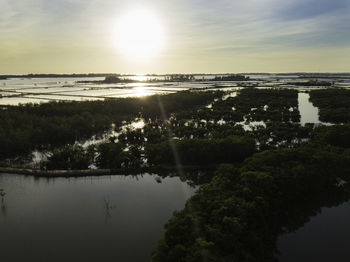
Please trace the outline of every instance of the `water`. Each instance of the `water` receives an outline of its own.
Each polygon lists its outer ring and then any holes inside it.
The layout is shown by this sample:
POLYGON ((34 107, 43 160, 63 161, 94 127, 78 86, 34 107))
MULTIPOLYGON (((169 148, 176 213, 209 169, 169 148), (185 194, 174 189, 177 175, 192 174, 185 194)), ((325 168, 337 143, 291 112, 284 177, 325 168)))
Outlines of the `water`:
POLYGON ((173 211, 183 209, 186 200, 194 193, 194 189, 182 182, 177 178, 164 178, 160 184, 155 180, 156 176, 146 175, 136 177, 124 176, 74 178, 67 179, 63 178, 50 179, 8 174, 1 174, 0 179, 0 185, 7 193, 4 203, 0 211, 0 231, 1 261, 7 262, 30 261, 148 261, 152 250, 163 233, 163 226, 172 215, 173 211))
POLYGON ((350 222, 350 201, 337 207, 329 208, 323 208, 321 213, 317 216, 311 218, 309 222, 302 228, 293 233, 281 236, 278 242, 278 247, 281 253, 279 258, 281 262, 292 262, 296 261, 301 262, 308 262, 312 261, 323 262, 328 262, 332 261, 341 262, 348 262, 350 257, 349 253, 350 233, 349 220, 350 222))
POLYGON ((300 121, 301 125, 306 125, 304 124, 309 123, 320 124, 321 123, 319 119, 319 109, 312 104, 309 100, 311 96, 307 93, 305 93, 299 92, 298 96, 299 106, 299 111, 301 116, 301 120, 300 121))
POLYGON ((319 109, 312 104, 309 99, 310 99, 310 95, 307 93, 299 92, 298 97, 299 106, 299 110, 301 117, 300 124, 304 126, 307 123, 320 124, 328 126, 330 126, 334 125, 333 123, 325 122, 320 121, 319 116, 319 109))
MULTIPOLYGON (((106 98, 137 97, 176 92, 190 89, 203 87, 203 83, 179 82, 135 83, 105 84, 87 83, 79 83, 79 81, 100 81, 104 78, 28 78, 18 79, 0 80, 0 105, 16 105, 30 103, 39 103, 48 102, 53 100, 60 101, 81 101, 102 100, 106 98)), ((149 79, 149 77, 135 76, 130 78, 139 81, 143 81, 149 79)), ((159 77, 160 80, 165 77, 159 77)))
MULTIPOLYGON (((217 75, 195 75, 196 82, 162 82, 166 76, 145 76, 137 75, 121 77, 131 79, 138 81, 147 81, 151 79, 156 79, 161 82, 152 82, 118 83, 114 84, 94 83, 79 83, 79 81, 100 81, 104 79, 103 77, 90 78, 86 77, 76 78, 15 78, 4 80, 0 80, 0 105, 15 105, 29 103, 37 103, 48 102, 53 100, 60 101, 73 101, 102 100, 106 98, 137 97, 176 92, 183 90, 194 89, 219 90, 237 90, 246 85, 250 86, 253 85, 260 89, 276 87, 287 88, 296 88, 304 91, 306 87, 296 86, 292 82, 301 82, 297 75, 250 75, 252 80, 245 82, 239 82, 226 81, 212 82, 207 80, 214 78, 217 75)), ((337 86, 341 86, 349 88, 349 80, 339 78, 330 80, 337 86)), ((313 87, 307 87, 308 91, 313 87)))

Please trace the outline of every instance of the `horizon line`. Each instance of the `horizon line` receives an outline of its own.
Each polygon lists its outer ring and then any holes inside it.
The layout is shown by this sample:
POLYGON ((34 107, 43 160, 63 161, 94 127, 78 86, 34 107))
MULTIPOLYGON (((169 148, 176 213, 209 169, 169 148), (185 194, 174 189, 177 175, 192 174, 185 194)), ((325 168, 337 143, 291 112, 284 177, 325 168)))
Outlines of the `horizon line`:
POLYGON ((287 74, 316 74, 314 75, 321 74, 350 74, 350 71, 346 72, 346 71, 340 72, 342 71, 336 72, 326 72, 328 71, 323 72, 301 71, 289 72, 233 72, 217 73, 219 72, 204 73, 196 72, 198 73, 188 72, 184 72, 178 73, 180 72, 166 73, 126 73, 106 72, 100 73, 90 72, 78 73, 74 72, 70 73, 36 73, 12 74, 14 73, 8 74, 0 74, 0 76, 4 77, 10 77, 33 76, 67 76, 82 75, 87 76, 91 75, 92 76, 96 75, 101 76, 109 75, 132 76, 155 76, 178 75, 221 75, 244 74, 267 74, 271 75, 276 74, 276 75, 287 74))

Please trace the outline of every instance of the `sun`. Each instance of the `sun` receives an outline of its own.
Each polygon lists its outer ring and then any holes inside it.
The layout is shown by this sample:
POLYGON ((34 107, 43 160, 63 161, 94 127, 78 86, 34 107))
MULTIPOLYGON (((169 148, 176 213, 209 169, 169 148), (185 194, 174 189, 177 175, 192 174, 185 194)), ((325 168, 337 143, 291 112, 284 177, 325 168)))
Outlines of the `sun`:
POLYGON ((120 17, 117 26, 114 37, 119 51, 128 57, 138 59, 144 59, 153 57, 161 51, 164 43, 164 32, 160 21, 154 13, 148 10, 143 10, 133 10, 120 17))

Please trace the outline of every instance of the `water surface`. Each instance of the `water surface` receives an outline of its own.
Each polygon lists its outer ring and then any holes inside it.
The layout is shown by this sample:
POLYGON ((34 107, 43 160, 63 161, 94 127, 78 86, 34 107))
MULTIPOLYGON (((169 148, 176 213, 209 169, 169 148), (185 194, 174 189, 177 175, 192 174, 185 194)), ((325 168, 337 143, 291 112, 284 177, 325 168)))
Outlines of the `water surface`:
MULTIPOLYGON (((5 80, 0 80, 0 105, 14 105, 30 103, 37 103, 48 102, 53 100, 60 101, 80 101, 99 100, 107 98, 137 97, 176 92, 191 89, 222 90, 226 91, 231 90, 236 90, 244 86, 254 86, 261 89, 275 87, 305 89, 305 87, 295 86, 293 82, 300 82, 299 75, 250 75, 251 80, 242 82, 240 81, 208 81, 216 76, 224 76, 222 75, 196 75, 194 76, 197 81, 191 82, 165 82, 165 76, 152 76, 132 75, 120 77, 141 82, 129 83, 94 83, 88 81, 102 81, 104 77, 97 77, 93 78, 87 77, 78 77, 66 78, 62 77, 34 78, 12 78, 5 80), (156 78, 157 82, 142 82, 151 80, 156 78)), ((337 86, 349 88, 349 81, 345 79, 338 79, 330 79, 337 86)), ((315 87, 307 87, 308 91, 315 87)))
POLYGON ((323 208, 320 214, 311 218, 309 222, 306 225, 295 232, 280 237, 278 243, 278 247, 281 253, 279 258, 281 262, 311 262, 309 261, 326 262, 334 261, 339 262, 348 262, 350 259, 350 253, 349 249, 350 245, 350 229, 349 225, 350 217, 350 201, 337 207, 329 208, 323 208))
POLYGON ((161 183, 157 183, 154 176, 148 174, 136 177, 128 176, 95 177, 81 178, 58 178, 54 179, 38 178, 3 173, 0 177, 0 187, 6 190, 7 194, 0 210, 0 231, 1 261, 11 262, 26 261, 148 261, 152 250, 163 233, 163 226, 172 215, 173 211, 183 209, 185 202, 195 191, 185 183, 181 182, 179 178, 164 178, 161 183))
POLYGON ((299 92, 298 97, 299 107, 299 111, 301 116, 301 120, 300 121, 301 125, 305 125, 307 123, 312 123, 317 124, 321 123, 319 119, 319 109, 312 104, 309 100, 311 96, 307 93, 299 92))

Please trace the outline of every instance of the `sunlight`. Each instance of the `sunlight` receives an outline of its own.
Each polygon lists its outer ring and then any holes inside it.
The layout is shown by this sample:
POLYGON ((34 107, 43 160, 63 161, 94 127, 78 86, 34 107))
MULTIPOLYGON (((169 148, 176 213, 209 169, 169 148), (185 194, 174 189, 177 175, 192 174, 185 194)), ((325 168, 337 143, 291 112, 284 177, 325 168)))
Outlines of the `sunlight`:
POLYGON ((134 76, 130 76, 129 79, 136 81, 146 81, 150 78, 144 75, 136 75, 134 76))
POLYGON ((147 10, 143 10, 133 10, 121 17, 120 17, 114 37, 118 48, 120 52, 130 58, 137 59, 146 59, 152 57, 161 51, 162 47, 163 47, 164 37, 162 26, 160 20, 155 15, 155 14, 147 10))
POLYGON ((142 129, 145 125, 145 123, 143 119, 138 120, 140 121, 134 122, 131 124, 132 128, 137 129, 142 129))
POLYGON ((134 93, 136 97, 140 97, 145 96, 148 94, 144 86, 139 86, 134 88, 134 93))

